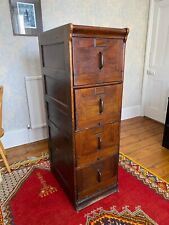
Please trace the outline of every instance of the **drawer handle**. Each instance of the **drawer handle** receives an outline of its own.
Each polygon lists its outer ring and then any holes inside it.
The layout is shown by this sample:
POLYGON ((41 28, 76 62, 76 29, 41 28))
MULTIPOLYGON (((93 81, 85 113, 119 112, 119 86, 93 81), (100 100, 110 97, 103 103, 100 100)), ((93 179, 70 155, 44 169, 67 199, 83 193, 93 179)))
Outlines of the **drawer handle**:
POLYGON ((103 99, 100 98, 99 101, 99 112, 100 114, 103 113, 104 109, 104 103, 103 99))
POLYGON ((98 168, 97 173, 97 178, 98 182, 101 182, 101 178, 102 174, 98 168))
POLYGON ((102 52, 99 52, 99 69, 101 70, 104 66, 104 57, 102 52))
POLYGON ((97 142, 97 147, 100 151, 101 148, 101 145, 102 141, 101 137, 98 137, 97 142))

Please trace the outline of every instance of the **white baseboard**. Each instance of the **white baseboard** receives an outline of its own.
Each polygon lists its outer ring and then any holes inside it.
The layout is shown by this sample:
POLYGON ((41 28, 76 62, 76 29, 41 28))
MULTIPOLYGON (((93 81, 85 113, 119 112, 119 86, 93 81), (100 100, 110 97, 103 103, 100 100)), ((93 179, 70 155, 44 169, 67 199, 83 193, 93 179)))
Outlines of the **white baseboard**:
POLYGON ((30 143, 44 139, 45 139, 49 136, 48 135, 47 127, 43 127, 45 128, 29 129, 24 129, 16 130, 5 132, 5 133, 2 139, 1 139, 5 149, 21 145, 25 144, 30 143))
MULTIPOLYGON (((9 148, 25 144, 45 139, 48 137, 48 132, 46 127, 42 128, 32 129, 24 129, 16 130, 5 132, 5 134, 2 140, 3 143, 5 148, 9 148)), ((128 107, 122 109, 122 120, 123 120, 135 117, 141 115, 141 106, 139 105, 136 106, 128 107)))
POLYGON ((127 108, 122 108, 122 120, 123 120, 136 117, 139 116, 141 116, 141 105, 135 105, 137 106, 125 107, 127 108))

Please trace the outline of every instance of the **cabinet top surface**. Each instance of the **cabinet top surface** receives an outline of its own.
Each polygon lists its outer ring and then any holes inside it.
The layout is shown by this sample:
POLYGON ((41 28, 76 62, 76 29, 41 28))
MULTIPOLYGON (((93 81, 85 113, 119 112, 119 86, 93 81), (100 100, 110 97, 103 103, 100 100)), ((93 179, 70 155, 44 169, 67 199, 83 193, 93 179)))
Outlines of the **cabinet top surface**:
POLYGON ((72 33, 82 32, 81 31, 83 30, 85 32, 101 32, 112 33, 116 34, 115 33, 123 34, 125 35, 129 33, 129 29, 127 28, 115 28, 107 27, 91 26, 83 25, 67 24, 71 27, 72 33))
POLYGON ((129 32, 129 28, 113 28, 107 27, 91 26, 81 25, 77 25, 70 23, 59 27, 57 27, 53 29, 49 30, 45 32, 43 32, 43 34, 61 30, 67 30, 71 36, 103 36, 112 38, 114 37, 127 39, 128 34, 129 32))

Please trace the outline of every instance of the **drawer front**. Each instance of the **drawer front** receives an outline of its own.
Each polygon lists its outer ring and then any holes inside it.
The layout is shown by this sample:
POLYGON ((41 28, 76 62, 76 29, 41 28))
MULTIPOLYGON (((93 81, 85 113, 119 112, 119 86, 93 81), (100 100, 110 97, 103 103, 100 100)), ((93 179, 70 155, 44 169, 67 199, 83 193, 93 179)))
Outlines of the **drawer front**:
POLYGON ((90 38, 73 38, 73 56, 74 78, 74 84, 77 85, 95 84, 99 83, 117 81, 122 81, 123 79, 122 75, 123 67, 123 58, 124 44, 123 40, 117 39, 90 38))
POLYGON ((119 131, 120 127, 119 126, 119 122, 114 123, 105 125, 101 127, 88 129, 86 130, 75 133, 76 156, 76 163, 78 167, 83 166, 87 164, 89 164, 93 162, 114 154, 118 154, 119 144, 119 131))
POLYGON ((113 85, 98 87, 93 88, 77 89, 75 91, 75 96, 76 118, 76 130, 81 129, 95 127, 102 125, 106 123, 110 123, 115 122, 120 120, 121 114, 122 91, 122 84, 115 84, 117 85, 113 85))
POLYGON ((90 196, 109 187, 113 186, 117 184, 117 180, 118 162, 118 155, 115 155, 99 162, 90 165, 90 166, 82 168, 77 170, 77 176, 78 196, 78 200, 81 200, 90 196))

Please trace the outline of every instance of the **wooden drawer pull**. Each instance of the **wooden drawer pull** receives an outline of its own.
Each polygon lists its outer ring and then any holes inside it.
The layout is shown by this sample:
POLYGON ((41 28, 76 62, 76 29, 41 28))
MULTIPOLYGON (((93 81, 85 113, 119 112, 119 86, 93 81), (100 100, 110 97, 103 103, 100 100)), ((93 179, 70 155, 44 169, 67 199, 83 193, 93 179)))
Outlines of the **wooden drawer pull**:
POLYGON ((100 114, 103 113, 104 109, 104 103, 103 99, 100 98, 99 101, 99 112, 100 114))
POLYGON ((97 140, 97 147, 99 151, 101 148, 101 144, 102 140, 101 137, 98 137, 97 140))
POLYGON ((99 52, 99 69, 101 70, 104 66, 104 57, 102 52, 99 52))
POLYGON ((98 168, 97 173, 97 181, 100 182, 101 182, 101 178, 102 174, 98 168))

